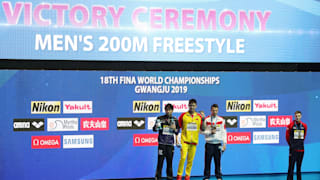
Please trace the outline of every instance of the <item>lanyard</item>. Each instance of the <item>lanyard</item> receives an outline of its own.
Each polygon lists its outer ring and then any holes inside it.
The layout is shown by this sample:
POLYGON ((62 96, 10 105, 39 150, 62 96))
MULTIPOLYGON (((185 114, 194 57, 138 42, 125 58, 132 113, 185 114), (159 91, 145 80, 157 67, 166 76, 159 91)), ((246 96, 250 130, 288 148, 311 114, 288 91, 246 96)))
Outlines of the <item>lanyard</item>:
MULTIPOLYGON (((217 118, 213 118, 213 116, 211 116, 211 117, 211 124, 213 124, 213 120, 217 118)), ((215 120, 214 127, 216 126, 216 122, 215 120)))
POLYGON ((295 121, 295 124, 300 131, 301 127, 301 121, 298 126, 297 121, 295 121))

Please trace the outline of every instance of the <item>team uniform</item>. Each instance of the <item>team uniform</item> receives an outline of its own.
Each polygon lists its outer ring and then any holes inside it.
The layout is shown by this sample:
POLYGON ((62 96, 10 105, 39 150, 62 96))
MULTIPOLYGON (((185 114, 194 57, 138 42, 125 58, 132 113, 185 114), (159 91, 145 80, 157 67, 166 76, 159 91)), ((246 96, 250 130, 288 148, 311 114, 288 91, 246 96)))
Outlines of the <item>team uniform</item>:
POLYGON ((194 157, 196 152, 196 145, 198 144, 198 140, 200 128, 202 124, 202 119, 201 115, 195 112, 193 115, 188 112, 181 114, 179 118, 179 124, 182 129, 181 134, 181 158, 179 162, 178 171, 177 175, 181 177, 183 173, 185 160, 187 159, 186 172, 186 177, 190 176, 194 157))
POLYGON ((204 129, 204 130, 200 132, 205 135, 206 144, 205 145, 205 158, 204 179, 208 179, 210 178, 210 174, 212 157, 214 158, 215 168, 215 175, 217 179, 221 179, 222 178, 221 167, 221 157, 222 153, 221 151, 222 147, 222 143, 225 144, 227 143, 227 137, 226 132, 225 121, 222 117, 218 116, 214 117, 213 116, 209 116, 205 118, 204 123, 205 128, 204 129), (216 128, 216 133, 212 135, 212 128, 216 128))
POLYGON ((155 174, 156 179, 161 179, 162 171, 162 170, 164 159, 166 159, 167 165, 167 169, 166 171, 168 180, 169 179, 173 179, 172 160, 173 160, 174 150, 174 135, 177 135, 179 132, 179 126, 178 119, 174 117, 170 117, 167 115, 163 115, 165 116, 160 116, 156 118, 160 121, 160 127, 158 130, 156 122, 153 127, 153 131, 159 131, 158 140, 158 160, 156 172, 156 176, 155 174), (170 127, 173 122, 176 126, 176 130, 171 129, 170 127))
POLYGON ((289 164, 287 180, 293 180, 293 174, 295 162, 297 165, 297 180, 301 180, 301 167, 304 154, 304 142, 307 132, 307 126, 305 123, 294 120, 294 121, 289 124, 286 131, 286 139, 288 143, 290 148, 289 153, 289 164))

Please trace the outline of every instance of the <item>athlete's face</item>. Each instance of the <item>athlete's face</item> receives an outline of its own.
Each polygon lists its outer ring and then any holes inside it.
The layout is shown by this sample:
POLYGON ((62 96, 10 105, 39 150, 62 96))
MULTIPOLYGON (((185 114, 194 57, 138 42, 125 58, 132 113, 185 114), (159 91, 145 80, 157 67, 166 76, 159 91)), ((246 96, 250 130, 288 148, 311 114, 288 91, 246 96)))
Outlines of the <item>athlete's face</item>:
POLYGON ((300 121, 302 116, 301 113, 296 113, 295 116, 296 120, 300 121))
POLYGON ((211 110, 211 114, 212 116, 216 116, 218 113, 218 108, 216 107, 212 107, 211 110))
POLYGON ((166 109, 165 110, 166 116, 167 114, 170 118, 172 116, 173 110, 168 108, 166 109))
POLYGON ((189 106, 189 111, 193 113, 193 111, 194 113, 197 107, 197 104, 195 103, 190 103, 189 106))

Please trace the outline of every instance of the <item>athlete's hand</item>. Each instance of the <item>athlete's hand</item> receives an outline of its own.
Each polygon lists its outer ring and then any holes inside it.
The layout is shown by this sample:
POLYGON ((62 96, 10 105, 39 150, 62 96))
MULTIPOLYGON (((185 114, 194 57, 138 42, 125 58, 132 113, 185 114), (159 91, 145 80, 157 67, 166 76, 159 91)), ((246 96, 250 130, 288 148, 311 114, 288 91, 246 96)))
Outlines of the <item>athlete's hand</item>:
POLYGON ((211 128, 211 133, 214 134, 216 133, 216 128, 214 127, 211 128))
POLYGON ((176 130, 176 126, 175 123, 172 123, 170 127, 171 129, 176 130))
POLYGON ((226 144, 223 144, 222 151, 224 152, 226 149, 226 144))
POLYGON ((205 119, 205 115, 204 112, 200 112, 200 114, 202 118, 203 121, 205 119))

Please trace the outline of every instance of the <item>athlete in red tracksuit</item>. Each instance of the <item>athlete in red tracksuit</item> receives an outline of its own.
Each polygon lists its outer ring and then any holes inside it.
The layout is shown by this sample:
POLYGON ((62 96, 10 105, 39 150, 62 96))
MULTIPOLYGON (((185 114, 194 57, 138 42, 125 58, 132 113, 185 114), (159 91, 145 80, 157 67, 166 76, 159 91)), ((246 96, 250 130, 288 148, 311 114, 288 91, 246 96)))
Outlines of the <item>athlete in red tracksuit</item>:
POLYGON ((307 126, 305 123, 301 122, 301 118, 302 116, 300 111, 296 111, 295 113, 295 117, 296 119, 288 125, 286 132, 286 139, 288 143, 290 148, 289 153, 289 164, 287 180, 293 180, 293 176, 294 166, 296 162, 297 170, 297 180, 301 180, 301 167, 304 154, 304 142, 307 132, 307 126))

